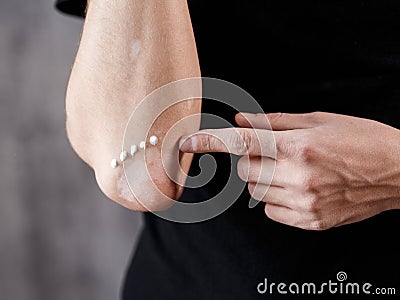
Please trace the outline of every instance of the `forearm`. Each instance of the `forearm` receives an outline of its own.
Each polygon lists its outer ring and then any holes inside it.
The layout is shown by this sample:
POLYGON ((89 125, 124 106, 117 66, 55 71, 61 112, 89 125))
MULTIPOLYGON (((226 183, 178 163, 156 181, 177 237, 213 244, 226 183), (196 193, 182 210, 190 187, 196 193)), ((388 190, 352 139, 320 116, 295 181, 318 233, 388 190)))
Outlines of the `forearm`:
MULTIPOLYGON (((112 199, 133 209, 141 208, 129 199, 121 199, 121 194, 116 183, 122 175, 121 171, 112 170, 109 165, 109 159, 120 152, 125 127, 132 112, 140 101, 151 92, 167 83, 180 79, 200 76, 197 54, 186 0, 122 0, 118 1, 90 0, 80 46, 72 72, 68 88, 66 105, 68 134, 72 145, 80 157, 94 169, 100 188, 112 199)), ((191 104, 187 102, 181 103, 171 108, 169 112, 157 120, 157 126, 164 127, 163 132, 170 126, 187 115, 198 113, 200 109, 200 100, 191 104)), ((178 195, 172 183, 169 190, 168 184, 165 192, 175 199, 178 195)), ((191 157, 186 157, 182 167, 186 172, 189 167, 191 157)), ((193 124, 193 128, 182 128, 182 132, 196 130, 197 124, 193 124)), ((138 128, 143 137, 150 128, 138 128)), ((162 181, 168 180, 166 175, 160 170, 162 181)), ((158 110, 155 106, 148 110, 158 110)), ((146 118, 146 113, 138 117, 146 118)), ((163 168, 160 164, 153 168, 163 168)))

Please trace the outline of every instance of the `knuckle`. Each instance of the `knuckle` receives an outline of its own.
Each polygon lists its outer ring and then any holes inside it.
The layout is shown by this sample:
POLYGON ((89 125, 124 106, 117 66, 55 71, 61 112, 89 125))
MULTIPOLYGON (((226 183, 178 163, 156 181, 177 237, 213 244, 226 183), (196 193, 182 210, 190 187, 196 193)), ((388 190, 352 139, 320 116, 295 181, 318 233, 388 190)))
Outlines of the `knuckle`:
POLYGON ((323 118, 324 113, 319 111, 315 111, 310 113, 309 112, 308 116, 311 121, 318 121, 322 116, 323 118))
POLYGON ((280 112, 275 112, 277 113, 272 113, 268 114, 268 118, 270 121, 271 122, 275 122, 284 117, 284 113, 280 112))
POLYGON ((218 150, 218 148, 219 138, 215 136, 211 135, 207 135, 207 139, 206 137, 205 141, 210 149, 207 150, 212 151, 218 150))
POLYGON ((275 144, 276 150, 278 157, 285 158, 288 156, 293 157, 295 157, 296 153, 296 149, 298 148, 298 142, 294 139, 288 139, 284 141, 276 141, 275 144))
POLYGON ((231 152, 237 155, 245 155, 247 152, 249 144, 250 146, 251 140, 248 131, 245 130, 240 132, 234 131, 230 135, 228 139, 228 144, 232 147, 231 152))
POLYGON ((207 151, 211 151, 214 149, 213 146, 215 144, 214 140, 215 138, 211 135, 207 133, 199 135, 198 134, 197 141, 197 146, 193 146, 194 150, 204 149, 207 151))
POLYGON ((321 219, 317 219, 319 220, 314 220, 308 223, 307 225, 307 229, 309 230, 318 231, 322 231, 328 229, 329 227, 326 221, 325 221, 321 219))
POLYGON ((243 180, 243 181, 247 181, 249 176, 250 168, 249 159, 248 161, 247 157, 242 157, 238 160, 237 167, 237 171, 239 178, 243 180))
POLYGON ((298 150, 297 148, 298 153, 298 157, 301 161, 306 162, 308 162, 312 160, 315 155, 315 148, 311 143, 307 141, 303 141, 302 143, 298 145, 298 150))
POLYGON ((314 195, 319 191, 320 183, 321 179, 317 173, 312 171, 309 171, 302 177, 301 182, 301 190, 309 194, 314 195))
POLYGON ((276 151, 278 154, 282 154, 284 156, 290 153, 291 146, 288 141, 284 143, 275 143, 276 151))
POLYGON ((221 146, 222 142, 221 143, 221 138, 215 134, 214 134, 213 130, 209 132, 205 132, 205 133, 198 136, 198 140, 197 141, 196 146, 192 147, 196 150, 203 150, 212 152, 215 151, 220 151, 221 146))
POLYGON ((305 197, 305 199, 303 201, 303 208, 305 211, 314 213, 318 212, 320 208, 320 204, 319 197, 315 194, 310 194, 309 196, 305 197))
POLYGON ((278 153, 282 153, 294 158, 302 162, 307 162, 311 161, 314 157, 316 153, 316 147, 309 133, 303 133, 291 138, 286 139, 283 143, 276 143, 278 153))

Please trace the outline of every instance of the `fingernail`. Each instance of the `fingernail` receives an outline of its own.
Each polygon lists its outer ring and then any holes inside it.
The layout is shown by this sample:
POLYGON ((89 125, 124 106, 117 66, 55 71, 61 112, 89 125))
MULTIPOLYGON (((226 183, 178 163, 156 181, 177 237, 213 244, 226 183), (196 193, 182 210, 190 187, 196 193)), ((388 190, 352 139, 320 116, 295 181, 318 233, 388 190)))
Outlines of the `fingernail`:
POLYGON ((179 149, 183 152, 188 152, 192 150, 192 138, 189 136, 184 136, 180 138, 179 143, 179 149))

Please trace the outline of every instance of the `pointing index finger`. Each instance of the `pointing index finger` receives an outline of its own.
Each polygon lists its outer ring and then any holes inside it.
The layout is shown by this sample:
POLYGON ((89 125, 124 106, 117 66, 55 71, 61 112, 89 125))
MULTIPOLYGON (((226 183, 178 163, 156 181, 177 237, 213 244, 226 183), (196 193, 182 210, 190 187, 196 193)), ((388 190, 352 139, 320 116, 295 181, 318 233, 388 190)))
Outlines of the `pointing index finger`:
POLYGON ((234 128, 212 129, 201 130, 189 136, 182 137, 179 143, 180 150, 184 152, 196 153, 219 152, 223 152, 238 155, 265 156, 275 158, 276 154, 274 131, 249 128, 234 128))

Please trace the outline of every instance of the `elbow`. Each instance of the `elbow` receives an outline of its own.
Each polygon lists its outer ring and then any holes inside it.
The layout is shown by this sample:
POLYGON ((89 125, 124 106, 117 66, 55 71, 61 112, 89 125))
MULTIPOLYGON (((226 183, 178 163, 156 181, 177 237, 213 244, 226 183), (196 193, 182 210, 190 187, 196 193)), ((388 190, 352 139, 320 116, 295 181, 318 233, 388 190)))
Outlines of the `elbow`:
MULTIPOLYGON (((188 154, 184 155, 182 168, 183 172, 179 166, 179 152, 177 145, 179 137, 183 134, 189 134, 197 130, 198 124, 193 122, 183 128, 174 129, 180 133, 173 136, 163 147, 168 154, 164 164, 161 155, 161 143, 155 147, 146 147, 146 155, 141 151, 114 168, 110 166, 111 159, 118 158, 124 138, 125 124, 129 121, 130 109, 119 111, 117 107, 128 107, 133 105, 129 102, 122 102, 124 105, 115 105, 109 106, 108 101, 101 101, 83 88, 79 94, 75 85, 70 84, 66 100, 66 110, 67 116, 66 125, 67 133, 71 146, 80 158, 94 170, 96 180, 99 188, 109 199, 131 210, 138 211, 159 211, 167 209, 173 205, 183 191, 183 187, 172 180, 168 174, 179 173, 179 182, 183 182, 190 165, 192 156, 188 154), (172 171, 166 172, 165 165, 172 171)), ((187 110, 185 105, 183 108, 172 107, 170 114, 165 113, 165 117, 159 117, 150 130, 158 136, 166 136, 165 128, 169 129, 178 119, 182 118, 182 112, 186 114, 187 110)), ((134 132, 139 136, 145 136, 147 131, 143 128, 138 128, 144 132, 134 132)))
POLYGON ((160 211, 165 210, 172 206, 179 193, 177 190, 177 185, 165 177, 165 182, 155 182, 152 180, 141 181, 135 182, 134 178, 130 178, 126 170, 121 169, 117 170, 111 168, 108 170, 95 170, 96 181, 100 189, 106 197, 130 210, 143 212, 160 211))
POLYGON ((152 211, 161 211, 169 208, 179 196, 182 191, 177 184, 171 181, 167 175, 161 170, 155 170, 158 166, 152 167, 149 173, 144 170, 137 174, 132 174, 132 168, 128 163, 126 168, 122 164, 115 169, 111 168, 110 161, 104 158, 115 156, 116 150, 107 146, 108 143, 102 143, 96 142, 90 138, 82 136, 85 126, 80 122, 73 118, 68 118, 66 124, 68 138, 72 148, 79 157, 93 169, 98 187, 106 197, 115 202, 130 210, 143 212, 152 211), (142 175, 149 174, 157 175, 147 178, 142 175), (95 143, 99 146, 94 147, 95 143))

